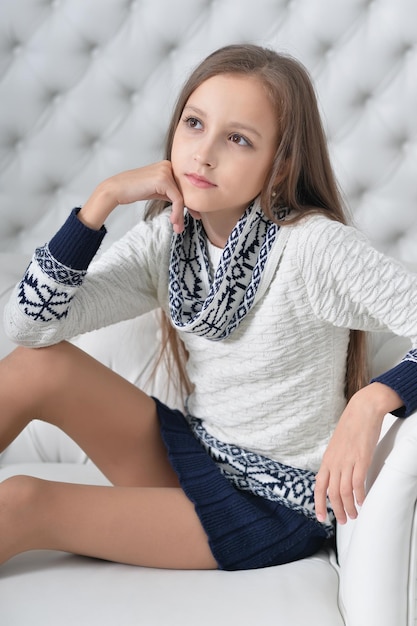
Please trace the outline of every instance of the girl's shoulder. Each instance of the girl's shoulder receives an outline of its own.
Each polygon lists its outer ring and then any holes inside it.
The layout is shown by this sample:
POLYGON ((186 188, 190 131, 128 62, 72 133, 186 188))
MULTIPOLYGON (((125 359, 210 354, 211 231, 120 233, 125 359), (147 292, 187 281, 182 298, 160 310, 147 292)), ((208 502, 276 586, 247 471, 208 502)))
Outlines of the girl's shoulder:
POLYGON ((345 224, 332 219, 321 213, 310 213, 293 224, 289 225, 293 232, 293 237, 300 241, 304 240, 311 244, 319 244, 326 245, 332 242, 337 245, 343 245, 348 242, 351 243, 356 240, 362 244, 368 240, 364 233, 353 225, 345 224))
POLYGON ((367 237, 355 226, 347 225, 332 219, 323 214, 311 213, 288 227, 292 229, 289 239, 288 246, 292 251, 292 255, 297 258, 299 264, 306 265, 319 263, 329 264, 335 262, 342 263, 344 258, 366 254, 367 249, 372 247, 367 237))

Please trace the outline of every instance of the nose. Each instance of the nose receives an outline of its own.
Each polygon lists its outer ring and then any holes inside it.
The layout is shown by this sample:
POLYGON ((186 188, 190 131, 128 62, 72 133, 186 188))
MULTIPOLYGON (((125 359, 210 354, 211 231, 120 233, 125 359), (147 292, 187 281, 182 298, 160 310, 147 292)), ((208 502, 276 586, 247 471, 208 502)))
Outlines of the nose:
POLYGON ((211 168, 215 167, 217 163, 217 159, 215 146, 215 142, 206 136, 203 140, 203 137, 196 147, 194 155, 194 160, 200 165, 211 168))

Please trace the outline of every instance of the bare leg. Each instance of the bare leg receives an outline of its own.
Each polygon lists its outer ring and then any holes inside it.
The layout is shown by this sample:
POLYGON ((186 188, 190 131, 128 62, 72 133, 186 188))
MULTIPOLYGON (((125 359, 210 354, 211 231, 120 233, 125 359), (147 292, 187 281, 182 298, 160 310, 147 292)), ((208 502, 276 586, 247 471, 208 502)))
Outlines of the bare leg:
POLYGON ((113 484, 128 486, 178 486, 177 478, 170 465, 160 435, 155 403, 150 397, 79 349, 68 343, 64 342, 48 348, 36 349, 18 348, 0 363, 0 450, 4 449, 32 419, 36 418, 58 426, 79 444, 113 484))
POLYGON ((0 447, 4 447, 34 418, 45 420, 61 428, 79 444, 116 487, 103 487, 63 484, 26 477, 15 477, 0 483, 0 562, 22 551, 33 549, 58 549, 116 561, 149 566, 183 568, 215 568, 216 564, 209 548, 207 538, 191 503, 179 487, 177 477, 169 462, 160 434, 154 400, 71 344, 63 343, 49 348, 32 350, 19 348, 0 363, 0 447))
POLYGON ((108 487, 66 484, 21 476, 17 476, 0 483, 0 563, 21 552, 34 549, 46 549, 61 550, 108 560, 142 566, 182 569, 215 569, 217 565, 210 550, 206 536, 192 505, 180 488, 108 487))

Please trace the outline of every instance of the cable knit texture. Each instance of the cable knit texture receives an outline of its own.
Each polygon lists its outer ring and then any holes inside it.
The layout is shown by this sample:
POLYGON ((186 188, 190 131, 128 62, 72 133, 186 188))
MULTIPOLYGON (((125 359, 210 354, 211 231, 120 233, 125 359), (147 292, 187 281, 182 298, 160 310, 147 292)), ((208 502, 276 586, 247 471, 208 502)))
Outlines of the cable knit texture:
MULTIPOLYGON (((290 230, 285 249, 269 287, 236 330, 226 340, 215 342, 183 331, 182 336, 190 355, 188 373, 196 388, 187 401, 190 413, 203 420, 208 432, 222 441, 236 444, 292 466, 317 471, 335 424, 345 406, 344 391, 345 367, 349 328, 392 331, 411 338, 414 351, 417 347, 417 279, 397 262, 385 257, 371 247, 363 236, 354 229, 320 216, 311 216, 297 224, 283 227, 290 230)), ((113 322, 136 316, 159 306, 168 311, 168 270, 171 229, 166 213, 149 222, 141 222, 92 265, 78 285, 66 278, 68 271, 57 273, 40 266, 36 255, 6 309, 6 328, 10 337, 19 343, 32 346, 47 345, 113 322), (65 312, 60 308, 58 317, 53 315, 54 301, 47 301, 51 319, 42 319, 32 313, 45 306, 43 295, 46 287, 66 292, 65 312)), ((407 367, 405 401, 416 394, 416 360, 411 351, 401 367, 407 367)), ((70 219, 57 237, 72 246, 70 219)), ((406 406, 404 415, 417 407, 406 406)), ((55 240, 55 249, 60 250, 59 241, 55 240)))

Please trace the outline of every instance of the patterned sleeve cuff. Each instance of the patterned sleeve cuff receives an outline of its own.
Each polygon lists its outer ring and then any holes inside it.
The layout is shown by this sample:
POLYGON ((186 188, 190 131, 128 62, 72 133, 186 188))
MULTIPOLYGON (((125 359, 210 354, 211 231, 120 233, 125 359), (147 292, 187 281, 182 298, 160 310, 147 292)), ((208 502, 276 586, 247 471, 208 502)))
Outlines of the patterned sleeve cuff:
POLYGON ((400 397, 403 401, 404 405, 391 413, 398 417, 407 417, 417 409, 417 350, 414 349, 407 353, 403 360, 397 365, 383 374, 371 380, 371 382, 380 382, 392 388, 400 397))
POLYGON ((91 261, 97 252, 106 233, 106 230, 104 226, 99 230, 92 229, 83 224, 77 217, 80 208, 75 208, 60 229, 50 241, 48 247, 50 253, 54 259, 64 266, 77 270, 82 271, 87 269, 91 261))

